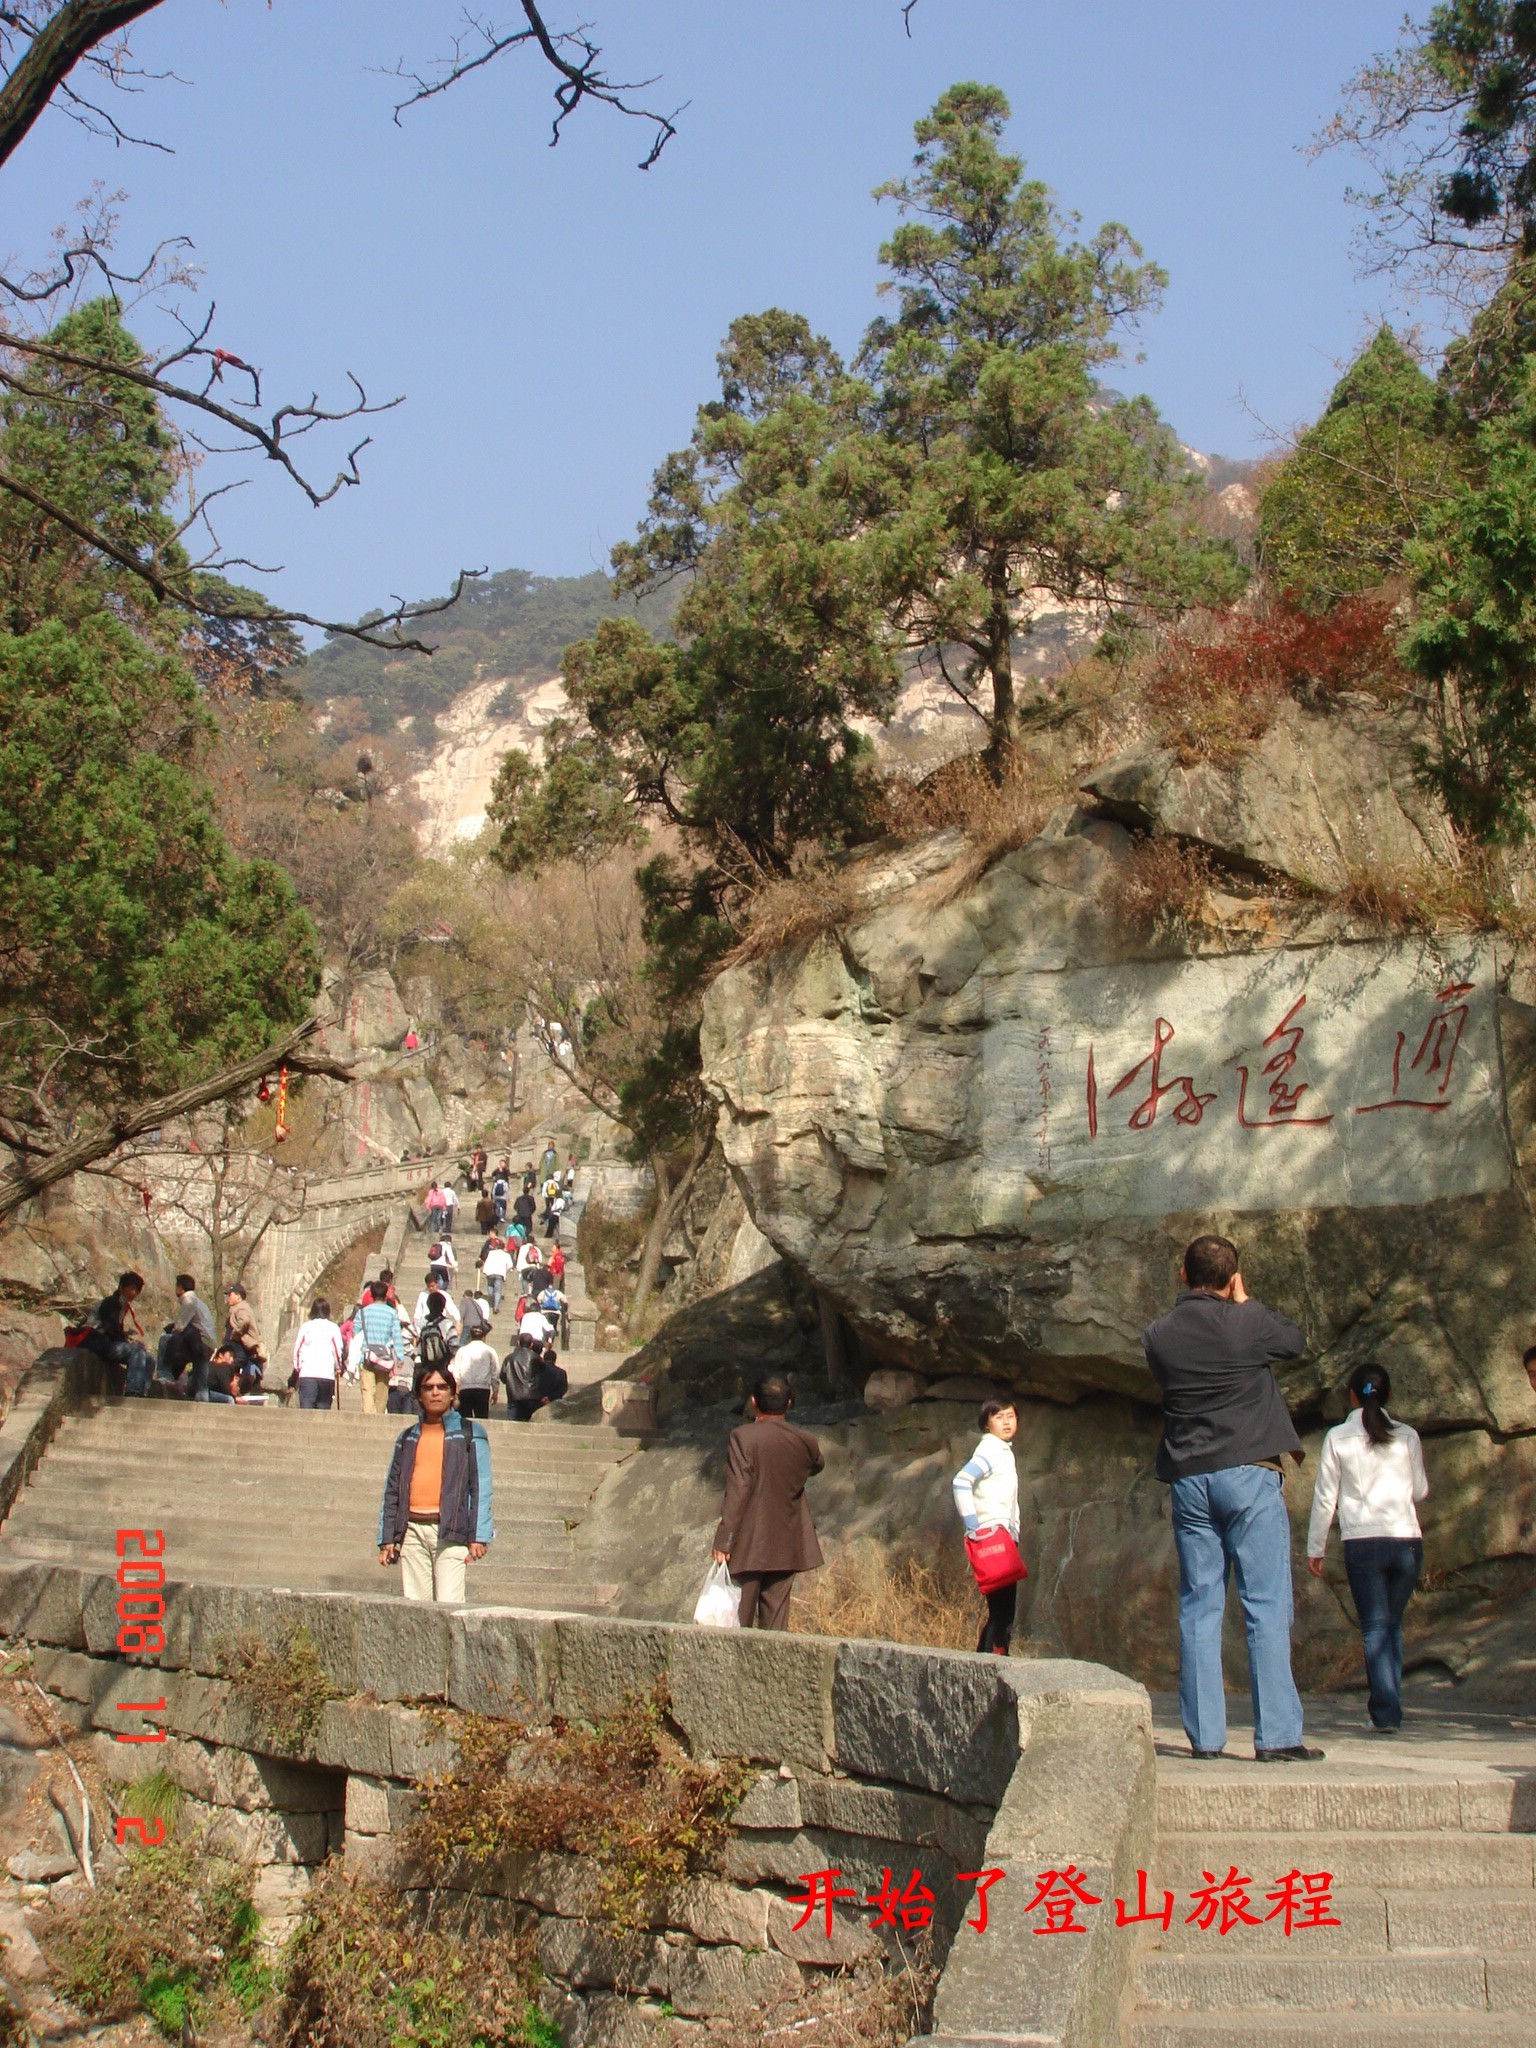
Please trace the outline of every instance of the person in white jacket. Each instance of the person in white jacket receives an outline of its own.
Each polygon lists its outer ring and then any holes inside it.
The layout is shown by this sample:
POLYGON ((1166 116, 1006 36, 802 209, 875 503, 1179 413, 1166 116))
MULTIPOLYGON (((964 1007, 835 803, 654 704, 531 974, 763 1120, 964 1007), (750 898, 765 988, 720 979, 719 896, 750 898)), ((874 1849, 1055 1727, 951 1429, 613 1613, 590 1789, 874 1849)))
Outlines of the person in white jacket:
MULTIPOLYGON (((967 1538, 1002 1527, 1017 1541, 1020 1530, 1018 1480, 1012 1444, 1019 1423, 1013 1402, 993 1397, 982 1403, 979 1422, 984 1433, 971 1457, 955 1476, 951 1486, 967 1538)), ((1016 1611, 1017 1585, 1011 1585, 986 1594, 988 1613, 977 1644, 978 1651, 1008 1655, 1016 1611)))
POLYGON ((1336 1510, 1340 1521, 1345 1566, 1363 1636, 1371 1722, 1379 1733, 1396 1734, 1401 1728, 1402 1618, 1423 1566, 1423 1541, 1415 1504, 1429 1492, 1419 1435, 1408 1425, 1391 1420, 1384 1406, 1390 1395, 1390 1377, 1380 1365, 1362 1365, 1348 1381, 1351 1415, 1326 1435, 1313 1500, 1308 1537, 1308 1566, 1313 1575, 1322 1577, 1329 1530, 1336 1510))

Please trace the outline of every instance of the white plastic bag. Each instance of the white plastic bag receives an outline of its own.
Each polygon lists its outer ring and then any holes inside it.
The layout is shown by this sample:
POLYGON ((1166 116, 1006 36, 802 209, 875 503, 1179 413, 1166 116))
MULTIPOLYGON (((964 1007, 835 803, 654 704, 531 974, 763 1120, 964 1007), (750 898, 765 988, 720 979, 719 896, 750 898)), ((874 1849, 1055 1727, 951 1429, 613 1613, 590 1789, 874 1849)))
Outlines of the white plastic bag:
POLYGON ((726 1565, 712 1561, 693 1614, 695 1624, 706 1627, 731 1629, 740 1627, 739 1610, 740 1590, 731 1579, 726 1565))

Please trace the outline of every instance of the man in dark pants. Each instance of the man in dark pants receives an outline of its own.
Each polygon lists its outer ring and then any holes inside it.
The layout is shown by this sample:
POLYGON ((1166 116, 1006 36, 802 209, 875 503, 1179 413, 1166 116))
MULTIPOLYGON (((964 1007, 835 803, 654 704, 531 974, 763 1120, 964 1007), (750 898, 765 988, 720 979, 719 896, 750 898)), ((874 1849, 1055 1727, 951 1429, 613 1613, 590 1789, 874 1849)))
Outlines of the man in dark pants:
POLYGON ((1146 1329, 1142 1342, 1150 1366, 1162 1389, 1164 1420, 1155 1473, 1172 1487, 1172 1518, 1180 1568, 1181 1718, 1196 1757, 1220 1756, 1227 1736, 1221 1644, 1228 1577, 1235 1572, 1247 1628, 1257 1761, 1319 1760, 1324 1752, 1304 1747, 1302 1707, 1290 1666, 1290 1629, 1293 1616, 1289 1521, 1283 1495, 1283 1458, 1305 1455, 1273 1375, 1273 1362, 1303 1353, 1306 1339, 1294 1323, 1247 1296, 1235 1247, 1227 1239, 1204 1235, 1188 1245, 1180 1272, 1184 1288, 1172 1310, 1146 1329))
POLYGON ((759 1381, 751 1397, 752 1420, 732 1432, 722 1516, 714 1538, 714 1561, 727 1565, 741 1590, 739 1614, 742 1627, 786 1630, 793 1576, 817 1568, 824 1562, 804 1494, 806 1480, 823 1469, 824 1458, 814 1438, 787 1421, 792 1396, 787 1380, 775 1373, 759 1381))

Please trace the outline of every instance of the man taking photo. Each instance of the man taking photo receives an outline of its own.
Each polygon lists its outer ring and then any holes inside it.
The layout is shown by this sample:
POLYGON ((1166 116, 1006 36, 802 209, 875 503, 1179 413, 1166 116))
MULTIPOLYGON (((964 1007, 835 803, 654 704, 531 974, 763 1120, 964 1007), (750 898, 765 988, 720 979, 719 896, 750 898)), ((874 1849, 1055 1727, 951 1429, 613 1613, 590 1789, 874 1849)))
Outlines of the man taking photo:
POLYGON ((1183 1289, 1171 1311, 1148 1327, 1142 1339, 1149 1365, 1163 1391, 1163 1431, 1155 1472, 1172 1487, 1172 1517, 1180 1570, 1180 1714, 1195 1757, 1219 1757, 1227 1739, 1221 1636, 1228 1577, 1235 1570, 1246 1623, 1254 1714, 1256 1759, 1262 1762, 1313 1761, 1325 1753, 1303 1745, 1303 1711, 1291 1669, 1290 1634, 1293 1612, 1289 1521, 1283 1495, 1283 1460, 1305 1455, 1273 1374, 1273 1362, 1302 1354, 1307 1343, 1299 1327, 1246 1294, 1235 1245, 1220 1236, 1201 1236, 1188 1245, 1181 1269, 1183 1289))

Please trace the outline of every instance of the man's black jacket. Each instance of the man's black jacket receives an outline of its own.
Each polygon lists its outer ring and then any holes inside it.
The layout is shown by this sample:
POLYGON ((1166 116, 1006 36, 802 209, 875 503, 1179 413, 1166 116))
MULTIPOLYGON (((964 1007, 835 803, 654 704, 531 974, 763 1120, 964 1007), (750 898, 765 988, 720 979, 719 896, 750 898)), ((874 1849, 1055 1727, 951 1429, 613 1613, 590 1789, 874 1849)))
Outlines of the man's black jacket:
POLYGON ((1164 1481, 1257 1463, 1301 1450, 1301 1444, 1271 1370, 1274 1361, 1300 1355, 1307 1346, 1302 1332, 1293 1322, 1252 1299, 1240 1305, 1199 1291, 1182 1292, 1172 1310, 1147 1328, 1142 1339, 1148 1362, 1163 1391, 1164 1423, 1155 1472, 1164 1481))

